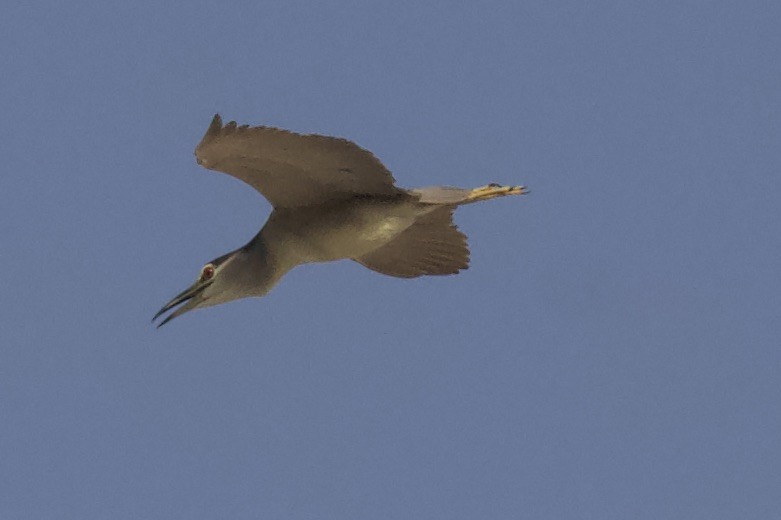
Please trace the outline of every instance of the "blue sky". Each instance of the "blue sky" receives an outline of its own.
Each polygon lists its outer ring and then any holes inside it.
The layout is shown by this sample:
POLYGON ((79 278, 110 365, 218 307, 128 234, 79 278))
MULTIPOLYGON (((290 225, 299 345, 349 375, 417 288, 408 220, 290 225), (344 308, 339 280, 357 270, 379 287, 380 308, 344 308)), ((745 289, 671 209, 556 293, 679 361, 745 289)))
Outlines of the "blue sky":
POLYGON ((6 5, 0 18, 0 150, 0 261, 0 515, 4 518, 154 519, 191 518, 550 518, 554 519, 771 518, 781 514, 781 232, 781 61, 780 6, 772 2, 360 2, 43 3, 6 5), (402 186, 524 183, 533 194, 459 209, 456 222, 470 236, 472 268, 455 277, 402 280, 381 276, 349 261, 296 268, 266 298, 245 300, 188 314, 157 331, 148 321, 162 304, 193 281, 203 263, 247 242, 263 224, 271 207, 248 186, 196 166, 192 152, 216 111, 229 120, 347 137, 378 154, 402 186))

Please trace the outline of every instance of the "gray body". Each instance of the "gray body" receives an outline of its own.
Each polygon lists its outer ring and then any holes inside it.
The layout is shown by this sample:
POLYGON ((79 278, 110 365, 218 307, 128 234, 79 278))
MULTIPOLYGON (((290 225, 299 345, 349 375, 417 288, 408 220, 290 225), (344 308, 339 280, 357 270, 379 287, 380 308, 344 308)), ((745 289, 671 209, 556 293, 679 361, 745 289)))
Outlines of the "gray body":
POLYGON ((526 193, 524 187, 493 184, 473 189, 434 187, 407 190, 396 187, 392 176, 371 153, 344 139, 313 135, 301 135, 275 128, 238 126, 233 121, 224 126, 218 114, 195 151, 198 163, 208 168, 227 173, 253 186, 273 204, 274 210, 261 230, 248 244, 205 265, 196 283, 165 305, 154 318, 181 304, 160 325, 192 309, 210 306, 240 298, 265 295, 290 269, 301 264, 351 259, 382 274, 406 278, 428 275, 454 274, 468 267, 469 253, 466 238, 452 222, 453 211, 459 205, 502 196, 526 193))
POLYGON ((437 207, 416 202, 407 197, 400 196, 393 198, 370 198, 342 201, 335 203, 290 210, 283 209, 274 211, 259 234, 266 243, 273 243, 282 265, 296 265, 308 263, 360 258, 386 244, 407 229, 421 217, 432 211, 437 207))

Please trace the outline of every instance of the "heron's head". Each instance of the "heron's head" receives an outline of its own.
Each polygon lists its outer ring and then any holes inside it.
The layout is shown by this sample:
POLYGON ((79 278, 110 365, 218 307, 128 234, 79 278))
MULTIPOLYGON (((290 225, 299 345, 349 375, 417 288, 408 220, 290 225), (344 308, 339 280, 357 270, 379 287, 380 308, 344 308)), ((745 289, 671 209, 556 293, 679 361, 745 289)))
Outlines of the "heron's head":
POLYGON ((195 283, 176 296, 159 310, 152 319, 154 321, 166 312, 178 306, 180 306, 158 324, 158 328, 175 318, 191 310, 215 305, 248 296, 237 283, 239 281, 237 265, 242 263, 240 259, 241 249, 220 257, 204 265, 201 269, 195 283))

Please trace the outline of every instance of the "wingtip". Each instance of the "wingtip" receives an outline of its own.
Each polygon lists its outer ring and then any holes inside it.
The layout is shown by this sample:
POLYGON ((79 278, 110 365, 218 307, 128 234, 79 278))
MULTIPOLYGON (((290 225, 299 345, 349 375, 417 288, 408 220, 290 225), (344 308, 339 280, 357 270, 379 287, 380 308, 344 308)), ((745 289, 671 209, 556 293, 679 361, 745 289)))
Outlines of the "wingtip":
POLYGON ((211 134, 218 131, 222 129, 222 119, 219 113, 216 113, 213 118, 209 127, 207 131, 207 135, 211 134))
POLYGON ((208 168, 208 166, 205 161, 200 155, 201 150, 207 145, 219 136, 223 128, 221 115, 216 112, 208 128, 200 142, 196 147, 194 152, 196 157, 197 163, 208 168))

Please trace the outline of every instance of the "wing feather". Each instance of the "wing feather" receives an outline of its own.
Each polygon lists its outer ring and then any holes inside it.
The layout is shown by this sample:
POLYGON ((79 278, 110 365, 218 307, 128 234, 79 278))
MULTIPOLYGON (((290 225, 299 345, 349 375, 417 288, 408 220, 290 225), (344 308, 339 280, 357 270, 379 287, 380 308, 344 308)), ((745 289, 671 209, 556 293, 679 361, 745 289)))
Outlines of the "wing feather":
POLYGON ((422 218, 385 245, 363 257, 353 259, 366 267, 377 272, 391 276, 403 278, 411 278, 427 275, 440 275, 455 274, 469 266, 469 252, 466 236, 458 230, 452 220, 454 207, 442 207, 422 218))
POLYGON ((273 127, 238 125, 233 121, 223 125, 221 117, 217 113, 195 151, 197 162, 208 169, 224 172, 245 182, 260 192, 274 207, 287 208, 306 206, 362 195, 397 195, 403 191, 395 187, 393 176, 372 153, 345 139, 318 135, 304 135, 273 127))

